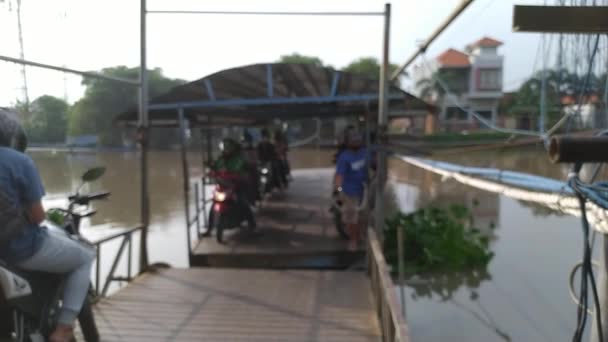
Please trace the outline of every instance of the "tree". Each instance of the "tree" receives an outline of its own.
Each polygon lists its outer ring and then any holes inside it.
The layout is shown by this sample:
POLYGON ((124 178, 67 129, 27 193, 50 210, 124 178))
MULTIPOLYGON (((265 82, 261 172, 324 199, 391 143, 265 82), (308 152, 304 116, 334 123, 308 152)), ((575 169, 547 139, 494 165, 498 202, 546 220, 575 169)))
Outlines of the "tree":
POLYGON ((440 69, 432 73, 431 77, 422 79, 416 82, 416 88, 419 92, 421 98, 425 100, 433 100, 442 97, 446 94, 446 90, 458 95, 462 94, 465 90, 460 83, 458 75, 449 70, 440 69))
POLYGON ((308 56, 302 55, 296 52, 289 55, 285 55, 281 56, 278 62, 282 63, 295 64, 310 64, 321 67, 324 66, 322 61, 318 57, 308 56))
MULTIPOLYGON (((378 80, 380 73, 380 64, 377 58, 371 57, 362 57, 355 60, 342 69, 344 71, 351 72, 363 76, 367 78, 378 80)), ((398 66, 394 64, 389 64, 389 78, 398 68, 398 66)))
MULTIPOLYGON (((113 117, 118 114, 130 108, 136 107, 138 96, 138 88, 133 86, 102 79, 84 78, 82 83, 86 88, 84 96, 71 107, 69 114, 68 134, 72 136, 94 134, 99 136, 99 143, 103 145, 120 145, 122 141, 122 132, 113 127, 113 117)), ((166 78, 159 67, 148 71, 149 87, 149 93, 150 97, 158 96, 176 86, 181 85, 184 81, 166 78)), ((126 65, 102 69, 102 74, 129 79, 138 79, 139 68, 128 68, 126 65)))
POLYGON ((48 95, 44 95, 33 101, 29 107, 29 114, 27 118, 24 122, 24 128, 28 134, 29 140, 35 143, 65 143, 67 124, 67 118, 69 105, 64 100, 48 95))

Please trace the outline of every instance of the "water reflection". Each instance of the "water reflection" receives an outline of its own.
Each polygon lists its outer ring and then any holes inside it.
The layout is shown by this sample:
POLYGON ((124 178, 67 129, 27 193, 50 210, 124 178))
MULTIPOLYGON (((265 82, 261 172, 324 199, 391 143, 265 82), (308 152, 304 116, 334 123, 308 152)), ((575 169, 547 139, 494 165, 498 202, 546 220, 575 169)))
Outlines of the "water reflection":
MULTIPOLYGON (((569 300, 567 280, 570 267, 580 261, 580 224, 578 219, 568 216, 547 215, 545 211, 505 197, 464 186, 394 159, 390 163, 392 210, 412 211, 427 204, 443 205, 453 203, 464 205, 472 210, 476 226, 491 236, 491 249, 496 255, 486 268, 455 275, 437 274, 410 280, 406 289, 408 322, 413 341, 468 341, 472 342, 503 341, 557 341, 566 339, 574 329, 576 306, 569 300)), ((107 172, 101 180, 92 184, 91 190, 107 190, 113 192, 109 201, 96 204, 99 214, 88 224, 87 233, 104 229, 97 227, 127 227, 139 222, 139 161, 137 153, 115 153, 72 154, 37 152, 32 154, 40 169, 50 199, 64 196, 77 186, 81 175, 88 167, 102 165, 107 167, 107 172)), ((150 172, 152 219, 149 247, 151 262, 164 261, 176 266, 187 266, 181 166, 178 152, 151 152, 150 157, 150 172)), ((549 164, 542 150, 528 149, 508 152, 480 152, 440 157, 447 161, 465 165, 495 167, 534 173, 564 180, 569 168, 549 164)), ((292 168, 331 166, 331 151, 306 150, 292 152, 292 168)), ((192 153, 190 160, 191 178, 197 178, 203 173, 199 153, 192 153)))
MULTIPOLYGON (((390 167, 392 196, 394 208, 408 212, 427 205, 461 204, 466 206, 474 213, 475 225, 491 236, 491 249, 496 255, 487 267, 466 272, 430 274, 408 279, 404 287, 409 327, 413 340, 430 341, 442 340, 459 341, 554 341, 567 339, 575 327, 575 306, 567 296, 567 280, 570 267, 580 259, 580 226, 577 218, 556 213, 538 205, 522 202, 462 185, 453 180, 445 180, 438 176, 397 160, 392 160, 390 167)), ((565 180, 569 167, 549 164, 543 150, 527 149, 519 151, 474 153, 441 157, 446 161, 464 165, 500 168, 526 172, 565 180)))

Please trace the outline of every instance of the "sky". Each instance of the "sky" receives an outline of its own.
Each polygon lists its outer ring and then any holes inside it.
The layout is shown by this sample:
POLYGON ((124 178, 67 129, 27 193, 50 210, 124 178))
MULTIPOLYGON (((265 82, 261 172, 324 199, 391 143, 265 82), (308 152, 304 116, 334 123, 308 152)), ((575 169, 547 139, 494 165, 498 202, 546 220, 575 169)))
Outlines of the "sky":
MULTIPOLYGON (((362 56, 380 57, 382 48, 383 17, 240 16, 148 14, 148 67, 161 67, 167 77, 194 80, 224 69, 249 64, 276 61, 280 56, 295 52, 319 57, 327 64, 340 68, 362 56)), ((22 9, 25 55, 26 59, 43 63, 61 65, 80 70, 96 70, 115 65, 139 66, 139 0, 22 0, 22 9)), ((539 67, 537 53, 540 37, 537 33, 512 33, 512 9, 514 4, 542 4, 543 0, 476 0, 439 38, 427 52, 427 58, 433 58, 448 48, 460 49, 484 36, 490 36, 504 42, 499 52, 505 56, 504 83, 505 90, 515 90, 523 80, 539 67)), ((392 0, 390 59, 392 63, 403 63, 462 0, 392 0)), ((374 0, 178 0, 167 1, 148 0, 148 10, 306 11, 383 11, 385 2, 374 0)), ((80 77, 36 68, 27 68, 30 101, 44 94, 67 98, 73 104, 83 93, 80 77)), ((15 0, 0 0, 0 55, 19 57, 15 0)), ((0 106, 7 106, 22 98, 22 82, 18 66, 0 61, 0 106)))

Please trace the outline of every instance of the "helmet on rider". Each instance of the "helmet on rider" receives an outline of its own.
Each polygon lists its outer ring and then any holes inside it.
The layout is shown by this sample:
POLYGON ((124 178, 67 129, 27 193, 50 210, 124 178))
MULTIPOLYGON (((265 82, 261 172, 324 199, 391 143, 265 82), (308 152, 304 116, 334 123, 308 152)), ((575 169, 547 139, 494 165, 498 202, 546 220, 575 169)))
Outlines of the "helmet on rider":
POLYGON ((222 153, 223 156, 227 157, 231 156, 235 154, 239 151, 240 147, 240 145, 235 139, 229 138, 224 138, 220 144, 220 149, 222 153))
POLYGON ((5 109, 0 108, 0 146, 12 148, 23 153, 26 150, 28 141, 24 130, 17 117, 17 115, 5 109))
POLYGON ((241 137, 241 143, 247 148, 252 148, 253 146, 253 137, 250 132, 246 129, 243 130, 243 134, 241 137))

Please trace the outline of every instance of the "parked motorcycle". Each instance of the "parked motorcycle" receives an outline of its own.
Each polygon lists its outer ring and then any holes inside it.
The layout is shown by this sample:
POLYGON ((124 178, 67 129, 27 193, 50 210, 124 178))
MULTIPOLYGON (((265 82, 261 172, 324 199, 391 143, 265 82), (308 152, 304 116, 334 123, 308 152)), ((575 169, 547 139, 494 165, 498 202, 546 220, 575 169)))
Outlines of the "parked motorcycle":
POLYGON ((240 227, 247 220, 247 228, 250 232, 255 229, 255 220, 251 208, 248 207, 246 199, 245 201, 238 197, 245 195, 237 193, 236 188, 236 180, 234 176, 227 172, 215 172, 211 175, 217 182, 213 195, 213 203, 209 213, 209 220, 208 218, 209 227, 203 236, 210 236, 212 231, 216 230, 216 238, 219 243, 223 243, 223 238, 224 230, 240 227))
MULTIPOLYGON (((65 277, 59 274, 27 271, 19 269, 0 260, 0 290, 9 309, 12 313, 11 336, 8 341, 15 342, 44 342, 55 328, 57 316, 61 308, 61 299, 63 292, 65 277)), ((97 211, 88 209, 88 205, 93 201, 107 198, 111 193, 105 192, 86 195, 79 193, 83 186, 100 178, 105 173, 105 168, 93 168, 84 173, 82 177, 82 183, 73 196, 68 196, 69 204, 67 209, 50 209, 47 213, 48 220, 43 223, 47 228, 67 235, 71 238, 92 246, 85 238, 80 235, 80 224, 83 218, 94 216, 97 211)), ((100 340, 91 305, 92 289, 90 295, 86 298, 78 318, 83 335, 87 342, 96 342, 100 340)))

